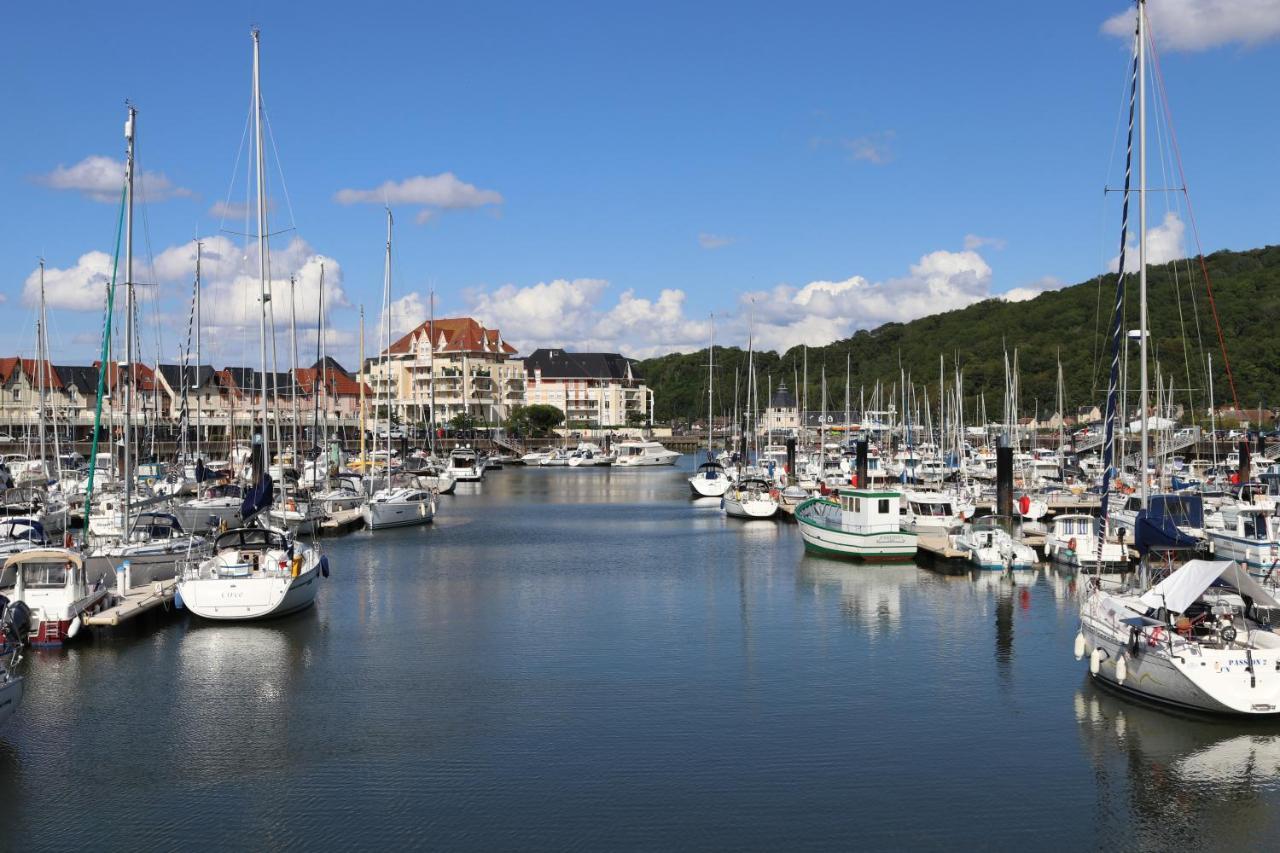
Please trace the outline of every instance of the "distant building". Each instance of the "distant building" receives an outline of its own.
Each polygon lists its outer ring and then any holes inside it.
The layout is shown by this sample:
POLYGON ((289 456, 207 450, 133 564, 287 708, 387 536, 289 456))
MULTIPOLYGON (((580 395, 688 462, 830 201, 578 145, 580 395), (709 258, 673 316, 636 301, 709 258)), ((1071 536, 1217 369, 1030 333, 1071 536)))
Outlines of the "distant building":
POLYGON ((796 399, 783 379, 775 389, 761 420, 761 427, 768 432, 794 433, 798 431, 800 426, 800 414, 796 399))
POLYGON ((422 423, 430 420, 433 399, 436 407, 435 421, 442 424, 465 412, 481 423, 501 424, 513 406, 524 401, 524 370, 514 347, 504 341, 499 330, 486 328, 473 318, 448 318, 424 322, 391 344, 389 350, 365 361, 361 374, 375 394, 369 402, 369 412, 376 412, 389 400, 400 422, 422 423))
POLYGON ((581 424, 595 428, 628 425, 628 420, 651 420, 651 393, 636 370, 634 361, 616 353, 571 353, 561 349, 538 349, 524 359, 525 387, 524 401, 527 405, 540 404, 551 405, 565 413, 566 424, 581 424))

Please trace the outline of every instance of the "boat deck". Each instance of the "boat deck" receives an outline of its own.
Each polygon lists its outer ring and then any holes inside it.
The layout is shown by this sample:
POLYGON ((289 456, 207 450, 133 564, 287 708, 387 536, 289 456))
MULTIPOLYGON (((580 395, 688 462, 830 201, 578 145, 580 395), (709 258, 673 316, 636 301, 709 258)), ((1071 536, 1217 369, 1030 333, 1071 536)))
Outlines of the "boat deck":
POLYGON ((363 526, 363 519, 362 510, 358 509, 343 510, 332 514, 320 524, 320 532, 324 535, 338 535, 363 526))

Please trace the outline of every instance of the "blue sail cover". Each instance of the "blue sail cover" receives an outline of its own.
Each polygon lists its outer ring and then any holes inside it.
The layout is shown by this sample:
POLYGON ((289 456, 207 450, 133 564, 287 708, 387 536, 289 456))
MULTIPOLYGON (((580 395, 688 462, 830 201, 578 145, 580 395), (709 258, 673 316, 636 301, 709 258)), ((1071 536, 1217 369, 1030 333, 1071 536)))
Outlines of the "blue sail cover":
POLYGON ((241 518, 246 521, 272 504, 274 484, 270 474, 264 473, 259 480, 244 496, 241 508, 241 518))
POLYGON ((1200 539, 1184 532, 1181 528, 1203 528, 1203 504, 1201 496, 1189 494, 1175 495, 1151 495, 1148 508, 1139 512, 1136 520, 1135 543, 1141 554, 1145 554, 1152 550, 1160 551, 1177 550, 1197 550, 1201 545, 1200 539))

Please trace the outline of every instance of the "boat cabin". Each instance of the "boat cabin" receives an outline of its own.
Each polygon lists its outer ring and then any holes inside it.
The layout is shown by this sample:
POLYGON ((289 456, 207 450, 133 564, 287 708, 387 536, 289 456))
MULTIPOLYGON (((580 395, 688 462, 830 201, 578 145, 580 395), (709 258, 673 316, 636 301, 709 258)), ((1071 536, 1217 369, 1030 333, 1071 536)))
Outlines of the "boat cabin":
POLYGON ((128 537, 130 542, 151 542, 179 538, 184 535, 184 531, 176 516, 168 513, 154 512, 142 512, 135 518, 128 537))
POLYGON ((897 492, 860 489, 847 489, 839 492, 839 503, 843 513, 842 526, 848 529, 855 529, 865 533, 896 532, 901 531, 900 509, 901 495, 897 492))

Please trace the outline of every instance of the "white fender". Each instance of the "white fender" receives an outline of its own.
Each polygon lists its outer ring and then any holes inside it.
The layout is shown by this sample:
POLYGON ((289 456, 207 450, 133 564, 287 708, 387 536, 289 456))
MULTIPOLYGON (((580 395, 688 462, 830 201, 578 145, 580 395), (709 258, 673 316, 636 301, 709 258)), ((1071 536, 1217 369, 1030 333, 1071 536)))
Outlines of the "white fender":
POLYGON ((1115 666, 1115 671, 1117 683, 1123 684, 1127 677, 1127 669, 1126 656, 1122 655, 1117 660, 1115 666))
POLYGON ((1096 677, 1099 673, 1103 657, 1103 650, 1099 648, 1094 650, 1090 656, 1090 673, 1096 677))
POLYGON ((81 617, 77 615, 70 622, 65 636, 69 639, 74 638, 79 632, 82 625, 81 617))
POLYGON ((1076 636, 1074 643, 1074 656, 1077 661, 1082 660, 1085 655, 1086 649, 1086 642, 1083 633, 1079 632, 1076 636))

